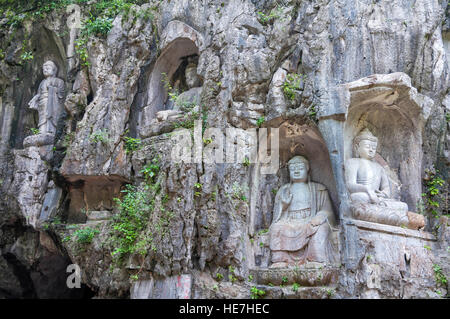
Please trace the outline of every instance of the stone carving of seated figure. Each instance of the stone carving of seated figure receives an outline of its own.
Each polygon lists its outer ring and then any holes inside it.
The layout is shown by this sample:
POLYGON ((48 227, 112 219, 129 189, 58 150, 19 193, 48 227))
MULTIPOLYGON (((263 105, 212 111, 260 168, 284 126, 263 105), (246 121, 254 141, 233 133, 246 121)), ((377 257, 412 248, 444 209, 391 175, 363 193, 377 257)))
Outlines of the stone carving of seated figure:
POLYGON ((183 92, 177 97, 176 101, 169 100, 166 105, 166 110, 160 111, 156 113, 156 117, 158 121, 174 120, 179 119, 183 116, 184 112, 189 111, 187 110, 197 111, 199 110, 200 96, 202 89, 201 85, 201 81, 197 73, 197 65, 193 63, 189 63, 186 67, 185 72, 186 83, 189 89, 187 91, 183 92))
POLYGON ((276 196, 275 200, 273 220, 269 230, 270 240, 271 258, 272 264, 269 268, 277 268, 303 264, 309 262, 325 263, 330 264, 336 263, 337 255, 332 243, 331 234, 332 228, 335 224, 335 220, 327 189, 321 184, 308 181, 309 163, 307 159, 301 156, 295 156, 288 163, 291 182, 282 186, 276 196))
POLYGON ((391 198, 389 180, 383 167, 374 160, 378 143, 378 139, 366 128, 356 136, 353 143, 353 147, 355 158, 348 159, 345 163, 345 176, 347 187, 349 191, 352 204, 353 217, 358 219, 397 226, 412 226, 409 228, 419 228, 417 223, 422 224, 421 218, 416 218, 420 215, 408 212, 408 204, 391 198))
POLYGON ((57 71, 57 67, 55 63, 49 60, 43 64, 43 72, 45 79, 40 84, 37 93, 28 104, 30 108, 38 111, 39 119, 38 127, 39 131, 39 134, 35 136, 29 136, 24 141, 24 146, 33 145, 44 145, 53 144, 53 139, 56 132, 57 123, 64 110, 63 106, 64 100, 64 81, 56 77, 57 71))

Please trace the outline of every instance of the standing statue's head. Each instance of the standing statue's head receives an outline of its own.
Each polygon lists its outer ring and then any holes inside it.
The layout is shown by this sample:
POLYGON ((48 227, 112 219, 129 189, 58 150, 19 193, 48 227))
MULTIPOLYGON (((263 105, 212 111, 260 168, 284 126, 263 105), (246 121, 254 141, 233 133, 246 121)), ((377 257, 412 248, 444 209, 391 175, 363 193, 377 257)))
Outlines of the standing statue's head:
POLYGON ((291 181, 302 182, 307 181, 308 177, 309 167, 309 163, 307 159, 305 157, 301 156, 295 156, 289 160, 287 164, 289 169, 290 177, 291 181))
POLYGON ((355 137, 353 145, 354 155, 361 158, 371 160, 375 157, 377 146, 378 140, 367 128, 363 130, 355 137))
POLYGON ((185 72, 186 83, 189 88, 189 89, 200 86, 201 85, 199 75, 198 77, 197 70, 197 65, 193 63, 189 63, 186 67, 185 72))
POLYGON ((43 64, 43 73, 45 77, 56 76, 57 72, 57 67, 55 63, 53 61, 49 60, 43 64))

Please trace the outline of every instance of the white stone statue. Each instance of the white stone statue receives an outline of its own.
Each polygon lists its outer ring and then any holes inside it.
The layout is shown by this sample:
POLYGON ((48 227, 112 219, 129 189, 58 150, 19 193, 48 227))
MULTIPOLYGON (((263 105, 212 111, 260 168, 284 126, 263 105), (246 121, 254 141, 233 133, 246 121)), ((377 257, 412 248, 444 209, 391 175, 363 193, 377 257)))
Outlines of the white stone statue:
POLYGON ((330 199, 326 187, 321 184, 309 181, 309 162, 305 157, 295 156, 288 163, 291 182, 282 186, 276 195, 272 223, 269 230, 272 268, 285 267, 292 264, 299 265, 309 262, 330 263, 336 263, 337 255, 333 248, 330 237, 332 228, 335 224, 335 220, 330 199))
POLYGON ((376 153, 378 143, 378 139, 366 128, 359 133, 355 138, 353 144, 354 158, 348 159, 345 163, 345 179, 352 203, 352 207, 353 217, 362 220, 398 226, 407 226, 411 228, 418 228, 422 226, 417 224, 418 219, 420 224, 424 223, 422 218, 417 219, 417 215, 408 211, 408 205, 391 197, 389 180, 383 167, 374 160, 376 153), (411 219, 415 219, 417 225, 412 225, 411 219))
POLYGON ((171 108, 171 109, 160 111, 156 113, 156 117, 158 121, 173 120, 178 119, 182 117, 187 108, 192 108, 192 111, 198 111, 200 102, 200 96, 202 88, 200 79, 197 73, 197 64, 191 63, 186 66, 185 73, 186 83, 189 89, 186 91, 180 94, 175 102, 169 100, 166 107, 171 108))
POLYGON ((45 134, 47 133, 53 135, 56 133, 56 127, 60 116, 64 109, 64 81, 56 77, 57 71, 57 67, 55 63, 49 60, 43 64, 43 72, 45 79, 39 84, 38 92, 29 103, 29 108, 38 110, 39 120, 38 128, 40 134, 45 134))

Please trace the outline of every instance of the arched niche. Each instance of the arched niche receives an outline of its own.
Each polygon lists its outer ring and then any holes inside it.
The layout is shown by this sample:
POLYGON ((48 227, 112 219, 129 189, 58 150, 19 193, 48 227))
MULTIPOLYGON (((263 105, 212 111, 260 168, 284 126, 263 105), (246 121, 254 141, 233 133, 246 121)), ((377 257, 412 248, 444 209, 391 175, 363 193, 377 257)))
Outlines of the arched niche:
POLYGON ((0 124, 1 131, 6 133, 3 137, 5 141, 10 133, 9 140, 10 147, 19 149, 23 148, 23 140, 32 133, 28 129, 37 127, 38 121, 38 112, 31 110, 28 104, 33 97, 37 92, 40 84, 44 77, 42 69, 43 65, 46 61, 51 60, 56 64, 58 71, 56 76, 65 81, 67 80, 67 58, 63 43, 55 32, 43 26, 32 24, 30 28, 29 40, 25 49, 33 54, 33 59, 29 61, 24 62, 17 75, 21 80, 13 82, 12 87, 12 92, 19 92, 18 97, 14 102, 15 107, 12 109, 9 108, 2 111, 0 107, 0 118, 3 121, 0 124))
MULTIPOLYGON (((302 119, 295 119, 289 120, 277 118, 266 123, 266 127, 271 127, 269 135, 273 133, 273 128, 279 128, 279 169, 276 174, 263 174, 259 166, 255 166, 256 171, 252 174, 252 187, 258 189, 258 194, 254 194, 250 207, 251 217, 249 231, 252 234, 262 229, 266 229, 271 225, 275 193, 281 186, 289 182, 289 174, 287 166, 287 162, 293 157, 297 155, 305 156, 309 160, 310 166, 309 176, 311 181, 323 184, 328 190, 332 202, 336 220, 338 220, 339 199, 327 146, 323 138, 316 125, 308 122, 302 119)), ((268 141, 268 153, 272 154, 271 143, 271 138, 268 141)))
MULTIPOLYGON (((170 81, 179 67, 183 58, 188 56, 199 55, 199 50, 203 45, 203 38, 196 30, 182 22, 178 21, 170 21, 162 33, 161 40, 161 55, 157 60, 149 76, 147 88, 148 92, 146 100, 146 104, 143 108, 139 121, 139 130, 145 129, 145 128, 155 116, 157 112, 163 110, 168 97, 168 93, 165 87, 164 78, 164 73, 170 81)), ((141 135, 145 137, 145 133, 141 131, 141 135)))
POLYGON ((373 75, 345 85, 345 89, 349 91, 349 101, 343 135, 344 149, 344 161, 354 157, 352 147, 354 138, 362 129, 367 128, 378 138, 377 154, 375 158, 385 169, 390 180, 391 195, 395 198, 407 203, 410 211, 416 211, 416 207, 421 194, 421 170, 423 153, 422 148, 422 132, 426 114, 428 110, 429 99, 417 93, 416 89, 411 87, 410 78, 405 74, 399 73, 384 75, 373 75))
MULTIPOLYGON (((265 126, 271 128, 269 133, 273 134, 275 128, 279 129, 279 169, 276 174, 258 175, 256 170, 253 174, 252 189, 256 186, 259 191, 250 203, 250 225, 249 234, 258 239, 251 244, 253 253, 249 261, 251 267, 267 268, 270 264, 269 233, 263 233, 269 228, 273 221, 273 213, 274 201, 276 194, 282 186, 290 182, 289 173, 287 163, 293 156, 300 155, 306 157, 310 163, 309 180, 324 185, 327 189, 332 203, 335 219, 339 224, 339 198, 327 145, 316 124, 307 119, 300 117, 289 119, 279 117, 265 123, 265 126)), ((336 231, 331 236, 332 243, 338 243, 336 231)), ((273 153, 269 142, 268 152, 273 153)))
POLYGON ((280 172, 280 177, 282 184, 289 183, 289 174, 286 163, 294 156, 299 155, 306 157, 309 160, 310 168, 309 176, 311 181, 323 184, 327 187, 332 202, 337 221, 338 198, 330 158, 326 144, 321 134, 316 125, 300 121, 290 120, 286 120, 279 126, 280 172))

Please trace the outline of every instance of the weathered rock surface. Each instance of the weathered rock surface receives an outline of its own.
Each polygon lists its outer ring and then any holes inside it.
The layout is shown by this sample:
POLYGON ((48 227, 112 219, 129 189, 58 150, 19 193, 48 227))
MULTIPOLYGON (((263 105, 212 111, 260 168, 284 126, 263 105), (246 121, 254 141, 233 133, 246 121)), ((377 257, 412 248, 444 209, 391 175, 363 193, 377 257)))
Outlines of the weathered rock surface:
MULTIPOLYGON (((3 23, 0 33, 0 93, 0 297, 54 297, 143 298, 249 298, 251 286, 266 290, 266 298, 437 298, 449 291, 436 280, 436 264, 449 278, 449 230, 446 216, 438 222, 427 217, 427 229, 415 230, 351 219, 343 163, 350 155, 352 137, 363 127, 369 125, 381 140, 377 158, 386 165, 394 197, 407 203, 410 211, 419 212, 418 202, 427 187, 422 180, 427 169, 438 167, 447 185, 450 148, 447 114, 450 110, 449 85, 449 34, 446 2, 437 0, 377 1, 266 1, 174 1, 166 2, 151 1, 116 16, 106 37, 92 35, 86 43, 89 66, 83 65, 74 47, 80 31, 67 24, 68 14, 58 10, 17 30, 3 23), (276 190, 288 182, 287 160, 295 155, 307 155, 311 162, 311 179, 327 187, 339 225, 341 266, 321 277, 321 270, 313 270, 317 278, 308 287, 292 288, 293 283, 307 283, 304 274, 278 273, 266 275, 270 252, 265 234, 271 223, 276 190), (207 127, 218 127, 224 137, 226 128, 280 127, 280 170, 275 174, 261 174, 260 163, 175 163, 171 154, 175 132, 191 125, 192 117, 155 127, 150 124, 169 98, 161 76, 178 74, 182 58, 198 54, 198 73, 203 81, 198 113, 190 115, 207 127), (119 213, 115 200, 124 184, 132 183, 144 190, 154 158, 159 164, 153 185, 158 183, 158 192, 151 193, 152 210, 143 233, 152 237, 152 245, 145 254, 130 254, 123 265, 114 264, 112 226, 119 213), (67 117, 58 122, 53 149, 28 130, 37 125, 37 117, 26 107, 42 78, 40 67, 50 57, 59 67, 58 77, 65 81, 67 117), (65 285, 67 264, 80 265, 83 290, 70 290, 65 285), (292 99, 283 92, 288 74, 302 74, 292 99), (21 46, 24 38, 30 38, 35 58, 23 64, 21 46), (95 234, 91 241, 78 240, 83 232, 95 234), (136 13, 151 9, 153 18, 136 13), (129 138, 139 139, 135 148, 129 138), (434 235, 434 226, 441 225, 434 235)), ((446 214, 449 207, 441 207, 438 214, 446 214)), ((209 141, 199 140, 196 145, 204 147, 209 141)))

